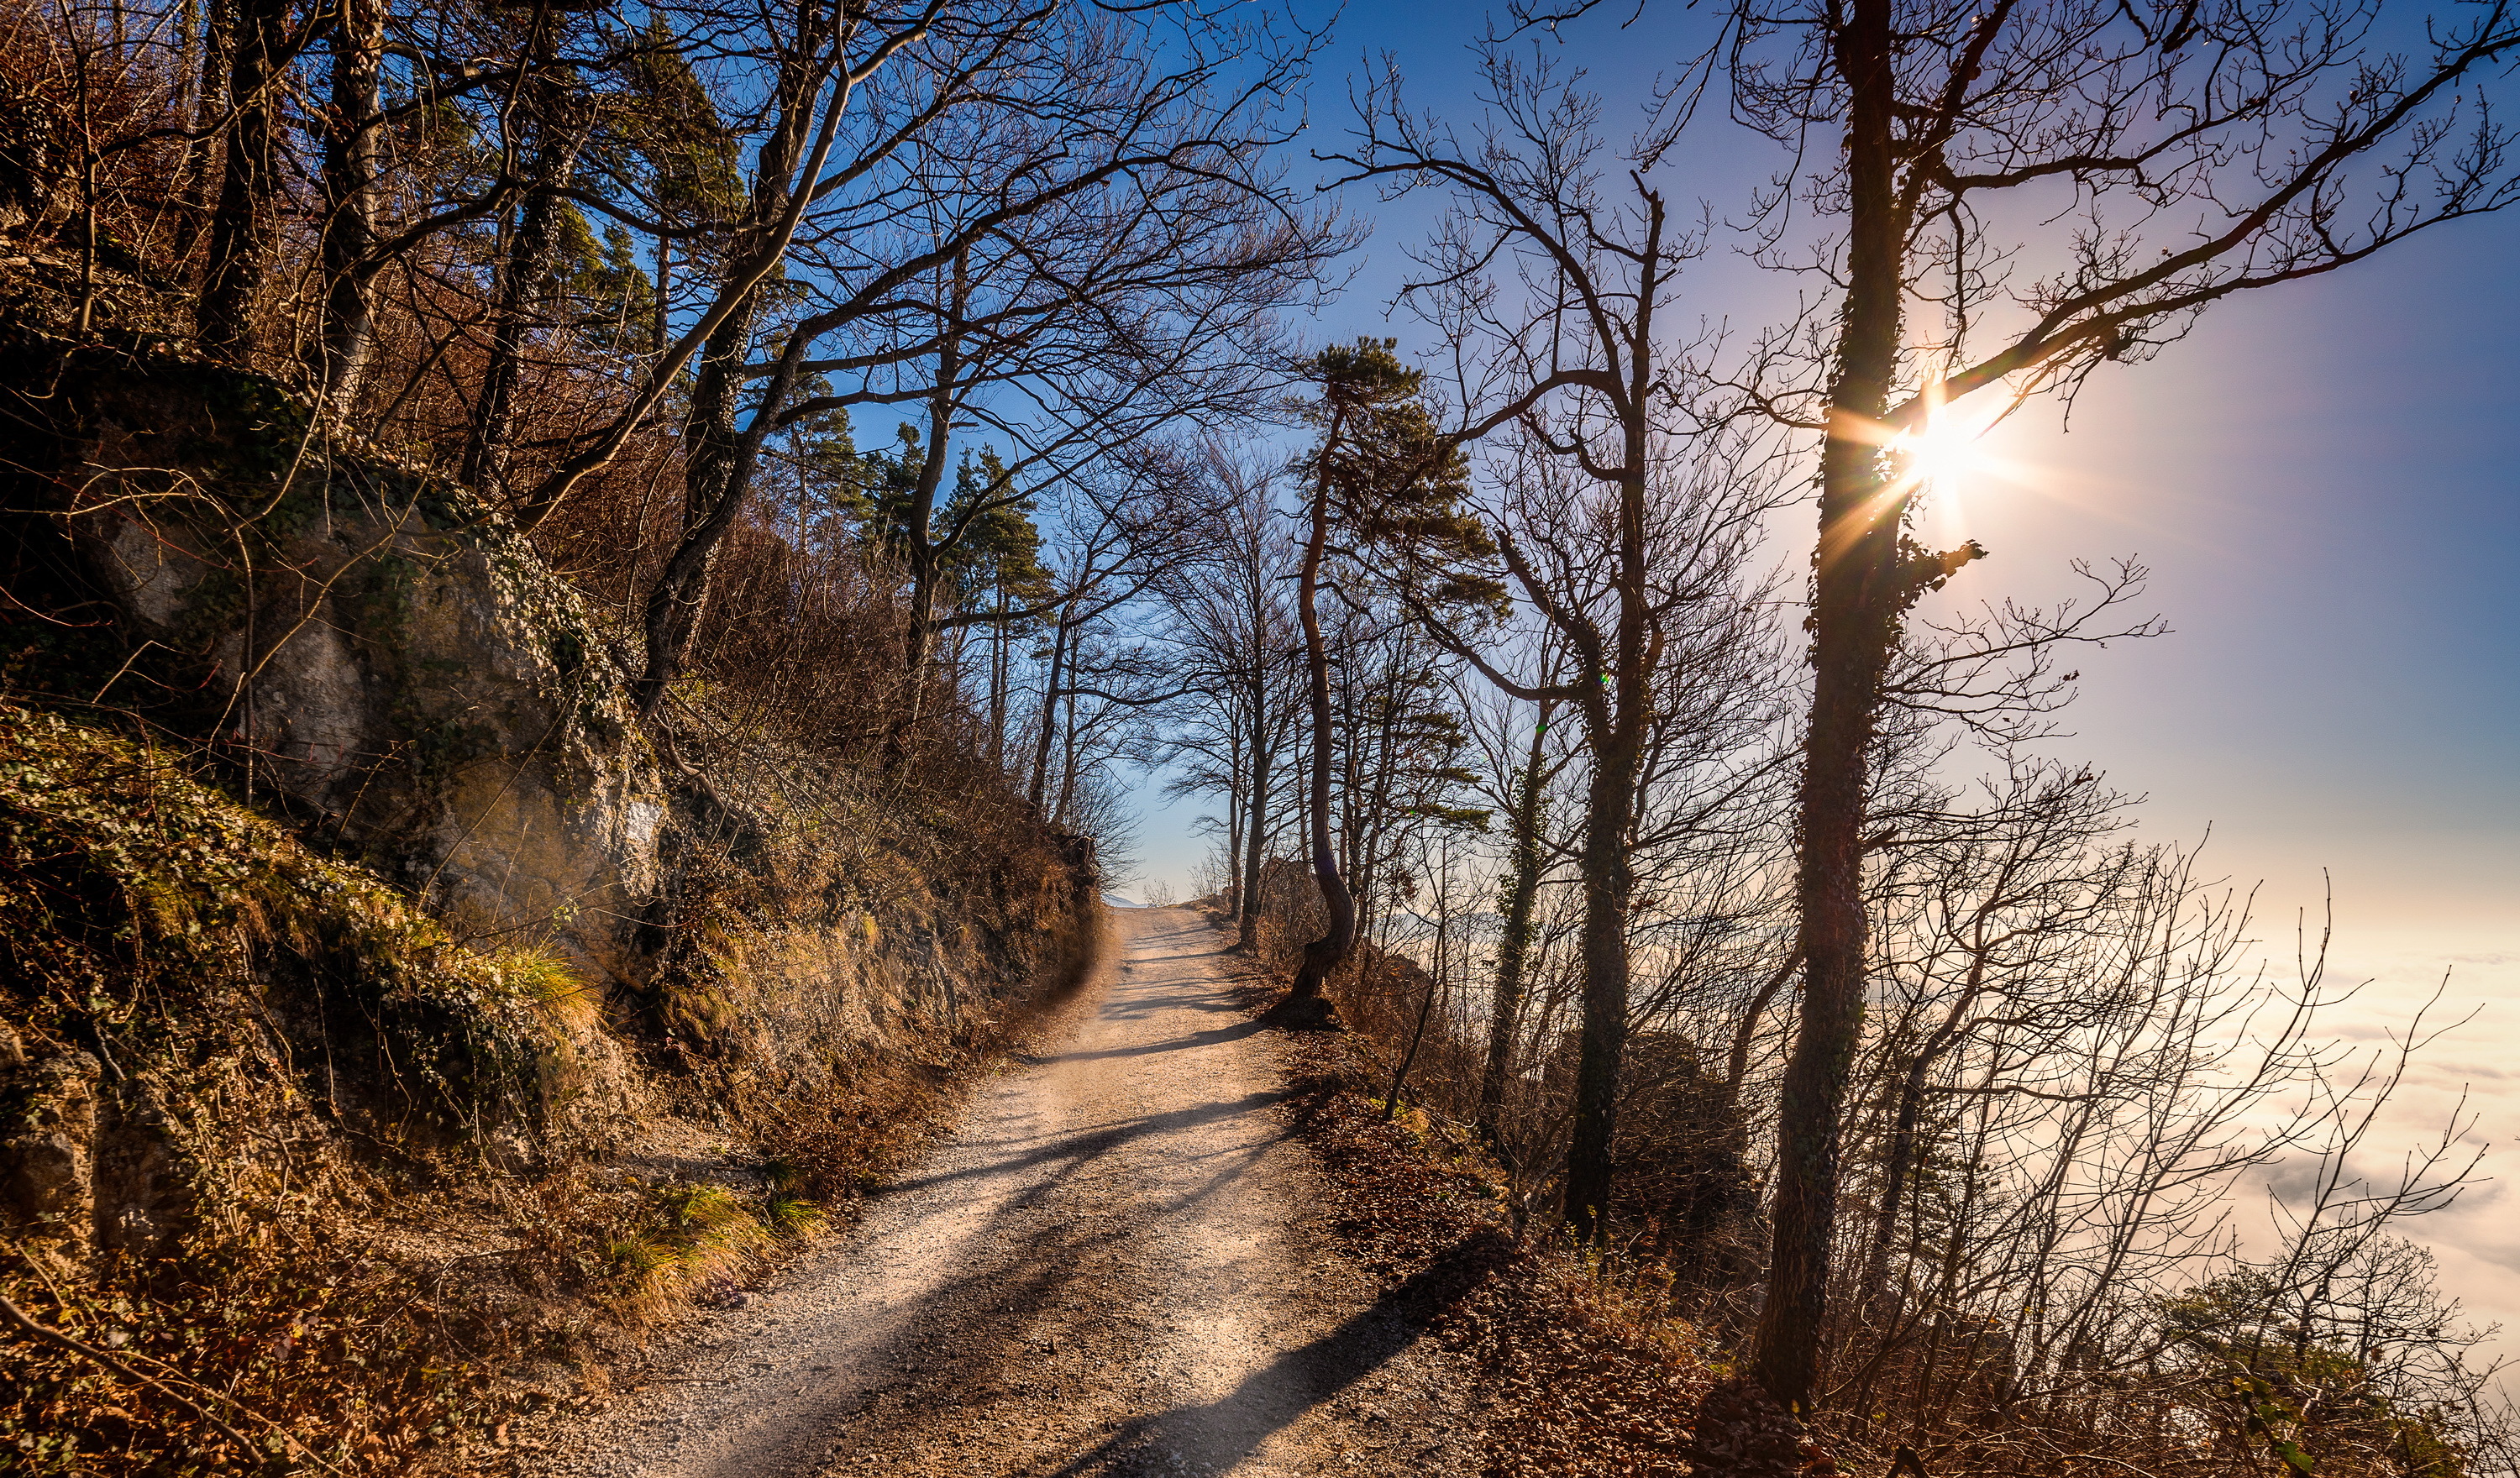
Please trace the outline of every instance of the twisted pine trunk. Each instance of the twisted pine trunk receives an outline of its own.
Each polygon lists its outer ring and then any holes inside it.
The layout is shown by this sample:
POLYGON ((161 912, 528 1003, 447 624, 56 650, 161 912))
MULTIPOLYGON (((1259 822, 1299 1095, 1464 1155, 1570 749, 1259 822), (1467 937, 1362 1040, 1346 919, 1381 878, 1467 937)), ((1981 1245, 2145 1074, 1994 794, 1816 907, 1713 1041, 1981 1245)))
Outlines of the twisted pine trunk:
POLYGON ((1341 873, 1332 840, 1330 821, 1331 784, 1335 758, 1328 652, 1317 601, 1328 537, 1330 495, 1330 454, 1343 432, 1343 415, 1334 408, 1324 443, 1323 465, 1312 501, 1310 526, 1299 577, 1298 604, 1307 658, 1313 747, 1308 798, 1308 823, 1313 870, 1324 899, 1325 933, 1306 945, 1288 999, 1299 1003, 1318 1000, 1328 974, 1346 960, 1353 947, 1356 923, 1356 902, 1341 873))

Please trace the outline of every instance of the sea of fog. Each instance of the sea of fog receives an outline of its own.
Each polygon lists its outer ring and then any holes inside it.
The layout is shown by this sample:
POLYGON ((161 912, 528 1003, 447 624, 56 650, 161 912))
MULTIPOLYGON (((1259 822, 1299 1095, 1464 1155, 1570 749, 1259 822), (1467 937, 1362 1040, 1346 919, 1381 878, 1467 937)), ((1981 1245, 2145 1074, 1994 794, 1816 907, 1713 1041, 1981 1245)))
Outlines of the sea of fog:
POLYGON ((2384 1050, 2434 998, 2426 1019, 2442 1026, 2465 1017, 2417 1055, 2363 1163, 2373 1174, 2393 1174, 2398 1160, 2437 1136, 2453 1115, 2472 1124, 2467 1138, 2486 1151, 2476 1183, 2452 1206, 2408 1226, 2408 1234, 2431 1248, 2439 1262, 2441 1288, 2457 1299, 2471 1322, 2503 1327, 2492 1348, 2507 1358, 2520 1359, 2520 937, 2484 934, 2462 939, 2439 930, 2406 934, 2369 930, 2340 935, 2330 949, 2331 980, 2369 983, 2330 1019, 2332 1035, 2384 1050))

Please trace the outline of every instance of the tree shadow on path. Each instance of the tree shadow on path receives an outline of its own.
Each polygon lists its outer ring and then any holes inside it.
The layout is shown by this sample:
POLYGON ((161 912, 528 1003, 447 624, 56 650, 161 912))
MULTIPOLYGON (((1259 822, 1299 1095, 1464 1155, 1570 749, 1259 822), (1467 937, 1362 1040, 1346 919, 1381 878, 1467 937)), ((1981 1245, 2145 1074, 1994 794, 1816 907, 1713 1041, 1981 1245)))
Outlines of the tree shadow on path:
POLYGON ((1417 1341, 1514 1255, 1514 1242, 1500 1230, 1482 1227, 1328 1334, 1282 1354, 1212 1404, 1180 1407, 1130 1420, 1102 1443, 1056 1470, 1051 1478, 1179 1470, 1178 1459, 1188 1456, 1211 1472, 1225 1473, 1255 1454, 1269 1438, 1375 1371, 1417 1341))

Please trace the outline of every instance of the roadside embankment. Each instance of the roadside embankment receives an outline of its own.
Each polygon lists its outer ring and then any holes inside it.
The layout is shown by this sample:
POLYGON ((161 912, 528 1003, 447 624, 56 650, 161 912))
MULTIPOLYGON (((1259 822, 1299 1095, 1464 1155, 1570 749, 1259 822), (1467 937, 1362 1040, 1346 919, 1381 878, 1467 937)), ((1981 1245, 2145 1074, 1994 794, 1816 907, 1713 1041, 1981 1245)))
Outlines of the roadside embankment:
POLYGON ((1047 830, 1001 782, 944 761, 897 771, 763 720, 741 692, 703 690, 651 722, 626 707, 625 647, 611 617, 445 484, 317 428, 278 387, 140 348, 66 353, 10 396, 0 808, 0 1283, 20 1317, 0 1321, 0 1445, 20 1471, 107 1474, 282 1460, 311 1469, 419 1471, 495 1445, 506 1411, 583 1398, 651 1329, 736 1295, 907 1156, 946 1094, 1088 967, 1102 918, 1090 846, 1047 830))

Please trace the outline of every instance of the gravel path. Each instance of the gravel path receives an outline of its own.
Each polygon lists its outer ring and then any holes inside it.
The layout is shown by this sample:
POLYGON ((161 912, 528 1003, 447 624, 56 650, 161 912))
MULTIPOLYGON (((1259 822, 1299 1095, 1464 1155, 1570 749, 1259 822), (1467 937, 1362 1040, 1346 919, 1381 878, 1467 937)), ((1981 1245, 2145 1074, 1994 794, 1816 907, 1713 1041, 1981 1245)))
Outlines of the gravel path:
POLYGON ((1225 937, 1189 910, 1145 910, 1115 917, 1116 963, 1045 1033, 1038 1049, 975 1090, 959 1132, 876 1202, 860 1225, 743 1307, 716 1315, 665 1352, 622 1402, 572 1431, 536 1470, 560 1474, 744 1478, 815 1474, 1027 1475, 1388 1473, 1429 1478, 1476 1470, 1461 1371, 1408 1318, 1409 1306, 1329 1251, 1318 1170, 1280 1110, 1283 1080, 1269 1040, 1235 1008, 1217 952, 1225 937))

